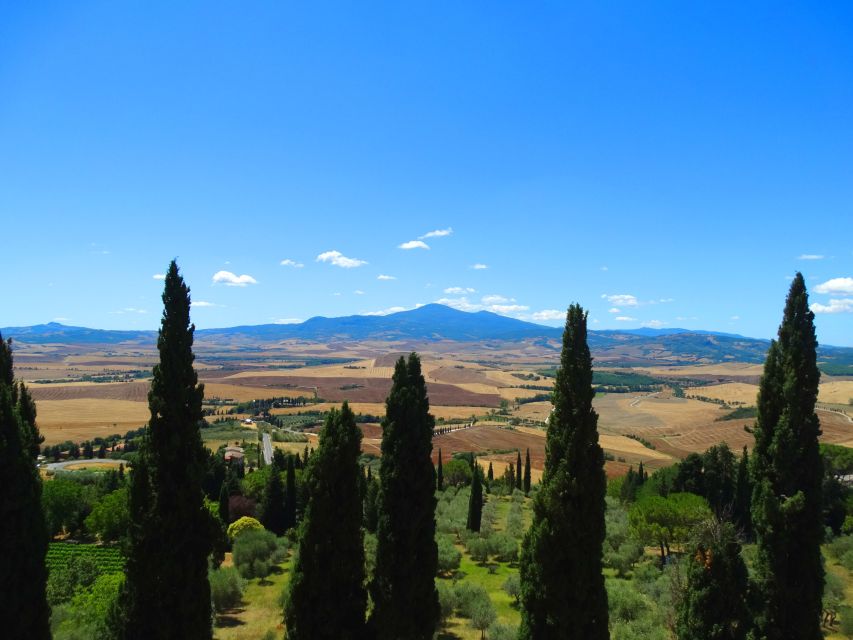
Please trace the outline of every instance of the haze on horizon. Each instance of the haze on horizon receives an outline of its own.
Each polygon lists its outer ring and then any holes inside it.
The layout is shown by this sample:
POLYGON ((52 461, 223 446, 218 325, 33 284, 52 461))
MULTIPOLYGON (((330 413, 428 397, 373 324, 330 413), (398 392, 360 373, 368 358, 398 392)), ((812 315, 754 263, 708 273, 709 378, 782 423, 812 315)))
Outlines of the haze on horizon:
POLYGON ((561 325, 568 303, 576 300, 590 310, 591 328, 682 327, 770 338, 775 332, 789 278, 798 270, 807 277, 820 343, 853 347, 853 184, 849 179, 853 163, 853 8, 843 2, 775 7, 655 5, 541 6, 400 7, 393 4, 304 6, 114 5, 84 2, 46 7, 9 4, 0 9, 0 210, 4 233, 1 327, 56 322, 96 328, 155 329, 160 318, 161 273, 176 256, 196 302, 192 319, 201 328, 294 321, 311 317, 390 312, 436 301, 467 311, 482 309, 543 324, 561 325))

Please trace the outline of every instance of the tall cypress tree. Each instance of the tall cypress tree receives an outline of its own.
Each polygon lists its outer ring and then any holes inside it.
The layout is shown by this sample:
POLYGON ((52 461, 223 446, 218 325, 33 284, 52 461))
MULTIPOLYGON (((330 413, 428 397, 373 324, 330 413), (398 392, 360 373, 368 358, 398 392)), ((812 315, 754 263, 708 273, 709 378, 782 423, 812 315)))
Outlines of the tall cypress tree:
POLYGON ((531 473, 530 452, 528 447, 526 452, 525 461, 524 473, 523 486, 524 493, 527 494, 529 493, 531 486, 531 473))
POLYGON ((261 506, 262 522, 265 528, 280 536, 285 533, 287 526, 285 510, 285 493, 280 474, 275 466, 271 466, 269 472, 261 506))
POLYGON ((820 548, 823 537, 822 506, 823 463, 818 446, 820 427, 815 411, 820 373, 816 363, 817 342, 814 325, 814 315, 809 309, 806 287, 802 275, 797 273, 790 287, 777 340, 771 342, 759 388, 757 421, 754 429, 755 443, 752 459, 753 494, 752 499, 752 516, 757 545, 756 578, 757 601, 756 622, 757 634, 770 640, 797 638, 801 640, 817 640, 821 638, 820 619, 824 577, 820 548))
POLYGON ((488 469, 487 478, 489 485, 494 481, 494 476, 493 465, 491 461, 490 460, 488 469))
POLYGON ((587 342, 587 315, 579 305, 572 305, 568 311, 564 333, 560 368, 557 374, 553 396, 554 408, 549 420, 546 439, 546 463, 541 487, 533 502, 533 522, 524 539, 520 563, 522 618, 519 638, 523 640, 577 639, 595 640, 608 638, 608 606, 602 571, 602 549, 605 533, 605 480, 603 451, 598 443, 597 414, 593 409, 592 360, 587 342))
POLYGON ((377 556, 371 592, 374 605, 371 621, 374 636, 380 640, 428 640, 432 638, 439 620, 440 610, 434 580, 437 569, 437 546, 435 540, 435 471, 431 459, 433 418, 430 414, 425 382, 418 356, 412 353, 407 362, 401 357, 396 364, 383 422, 382 454, 380 468, 379 513, 377 528, 377 556))
POLYGON ((515 479, 515 487, 517 490, 521 490, 523 485, 523 479, 522 462, 520 452, 518 449, 517 454, 516 466, 515 479))
POLYGON ((287 455, 285 492, 284 505, 284 526, 285 530, 290 529, 296 526, 297 489, 296 485, 295 466, 294 455, 287 455))
POLYGON ((442 453, 439 447, 437 466, 437 479, 436 486, 439 491, 443 490, 444 487, 443 478, 442 453))
POLYGON ((752 485, 749 470, 749 458, 747 446, 744 444, 742 455, 738 465, 734 505, 733 508, 733 519, 736 525, 740 528, 742 535, 750 539, 752 536, 752 523, 750 510, 751 506, 752 490, 752 485))
POLYGON ((122 597, 124 629, 121 634, 128 639, 150 639, 167 638, 208 639, 212 637, 210 591, 207 575, 213 540, 211 518, 203 503, 204 452, 199 430, 202 419, 203 385, 199 384, 193 365, 194 357, 192 350, 194 327, 190 322, 190 294, 173 260, 166 274, 163 296, 164 310, 158 340, 159 364, 155 364, 149 397, 150 418, 145 439, 132 473, 130 496, 131 523, 125 585, 122 597))
POLYGON ((747 579, 747 568, 740 554, 741 548, 731 523, 714 520, 700 527, 700 531, 687 559, 687 588, 677 608, 677 636, 679 640, 742 640, 751 626, 746 605, 747 579))
POLYGON ((481 476, 482 472, 478 464, 475 463, 471 488, 470 492, 466 528, 471 531, 479 532, 481 525, 483 501, 483 492, 481 476))
POLYGON ((0 486, 4 487, 0 501, 0 549, 4 550, 0 564, 0 613, 2 617, 4 634, 11 638, 47 639, 51 637, 49 625, 50 611, 46 597, 47 573, 45 563, 48 535, 40 502, 42 488, 36 465, 36 460, 42 439, 35 424, 35 405, 24 384, 14 382, 11 341, 4 342, 0 335, 0 486))
POLYGON ((288 640, 360 640, 365 637, 365 619, 367 604, 367 594, 364 584, 364 554, 362 528, 362 507, 359 478, 362 474, 358 461, 362 436, 350 407, 345 401, 340 411, 330 411, 320 435, 317 451, 311 458, 306 473, 306 480, 311 498, 307 505, 300 529, 300 539, 284 610, 288 640))

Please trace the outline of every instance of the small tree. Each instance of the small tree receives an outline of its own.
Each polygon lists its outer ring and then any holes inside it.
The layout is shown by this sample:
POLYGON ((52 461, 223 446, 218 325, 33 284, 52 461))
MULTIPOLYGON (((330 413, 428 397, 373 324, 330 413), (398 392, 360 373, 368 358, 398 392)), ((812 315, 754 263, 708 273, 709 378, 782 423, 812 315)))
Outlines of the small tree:
POLYGON ((531 472, 530 453, 529 448, 526 451, 524 471, 523 485, 523 489, 525 494, 529 494, 531 487, 531 472))
POLYGON ((478 532, 480 531, 482 517, 483 503, 483 497, 481 477, 481 472, 479 465, 475 465, 469 500, 466 528, 471 531, 478 532))

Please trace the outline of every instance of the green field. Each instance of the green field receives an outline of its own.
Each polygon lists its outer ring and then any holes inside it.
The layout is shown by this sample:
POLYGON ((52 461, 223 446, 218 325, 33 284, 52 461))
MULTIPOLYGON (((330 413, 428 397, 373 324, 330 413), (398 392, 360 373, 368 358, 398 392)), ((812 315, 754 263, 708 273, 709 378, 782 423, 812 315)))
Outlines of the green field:
POLYGON ((103 573, 123 572, 125 561, 118 547, 106 546, 94 544, 69 543, 61 542, 53 542, 49 545, 46 559, 46 563, 49 571, 59 567, 65 567, 72 556, 91 558, 103 573))

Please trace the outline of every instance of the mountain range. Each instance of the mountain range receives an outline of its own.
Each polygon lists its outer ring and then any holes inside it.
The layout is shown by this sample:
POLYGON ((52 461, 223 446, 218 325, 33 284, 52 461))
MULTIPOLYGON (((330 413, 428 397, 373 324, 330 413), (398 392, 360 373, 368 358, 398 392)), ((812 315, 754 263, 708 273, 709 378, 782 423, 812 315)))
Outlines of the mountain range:
MULTIPOLYGON (((415 309, 381 316, 359 315, 331 318, 318 316, 296 324, 266 324, 196 330, 196 337, 199 342, 215 344, 220 343, 260 344, 290 340, 313 342, 428 342, 449 341, 467 343, 506 343, 529 342, 547 349, 559 350, 562 329, 540 325, 484 311, 466 312, 438 304, 429 304, 415 309)), ((726 333, 676 328, 642 328, 630 330, 589 330, 589 343, 594 355, 628 362, 654 360, 657 353, 663 360, 715 362, 763 362, 770 341, 726 333)), ((104 330, 70 326, 52 322, 28 327, 9 327, 0 329, 3 337, 30 344, 128 345, 152 345, 156 339, 156 331, 104 330)), ((853 348, 822 346, 819 354, 822 360, 840 364, 853 363, 853 348)))

